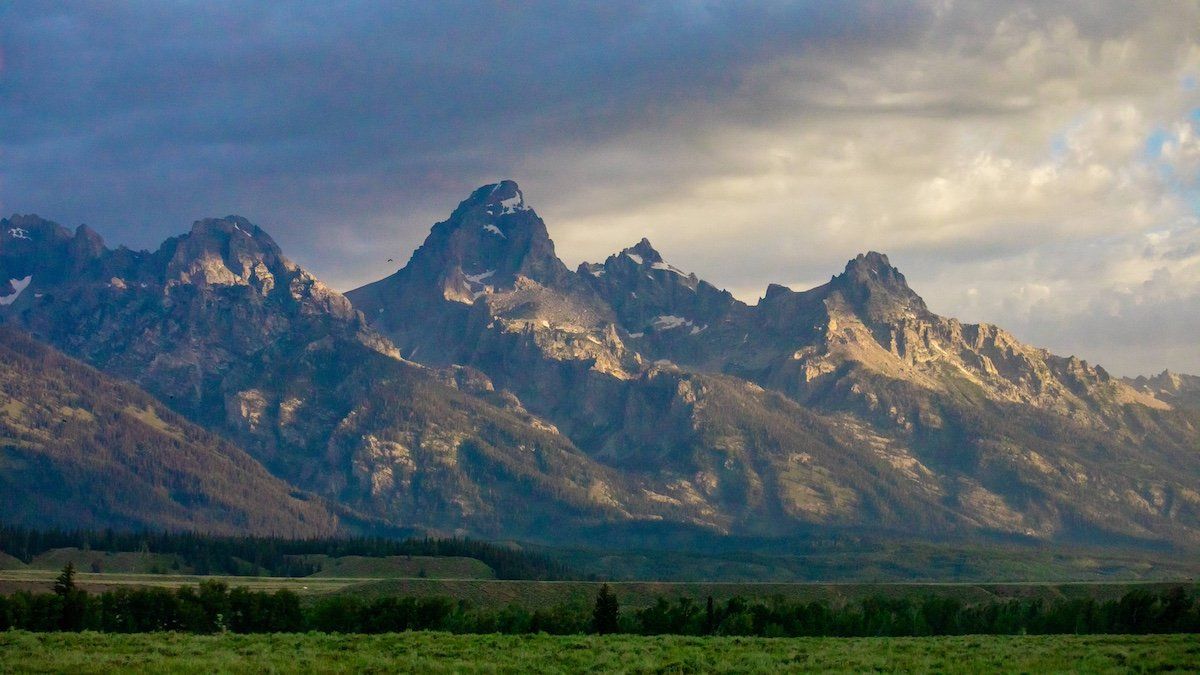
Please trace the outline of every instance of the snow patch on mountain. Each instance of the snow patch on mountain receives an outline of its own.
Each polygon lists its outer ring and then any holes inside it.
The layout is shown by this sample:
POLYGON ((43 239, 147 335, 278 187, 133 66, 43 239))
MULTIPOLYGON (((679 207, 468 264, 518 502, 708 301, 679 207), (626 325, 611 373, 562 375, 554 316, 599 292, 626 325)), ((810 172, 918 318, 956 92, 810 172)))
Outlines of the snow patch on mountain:
POLYGON ((496 270, 492 269, 475 275, 464 275, 472 291, 471 300, 473 302, 480 297, 489 293, 493 290, 492 286, 482 282, 494 275, 496 270))
MULTIPOLYGON (((522 211, 531 211, 532 209, 525 203, 522 191, 517 189, 514 195, 487 206, 487 213, 494 216, 511 214, 522 211)), ((501 186, 498 184, 492 188, 492 194, 501 186)))
POLYGON ((652 269, 668 271, 683 276, 687 276, 684 272, 669 264, 664 262, 656 262, 651 265, 652 269))
POLYGON ((10 228, 8 231, 9 235, 15 238, 28 240, 32 240, 29 236, 28 230, 21 228, 10 228))
POLYGON ((11 279, 9 282, 15 290, 11 295, 0 297, 0 305, 7 306, 13 304, 18 298, 24 290, 28 287, 32 279, 32 275, 19 279, 11 279))
POLYGON ((487 224, 482 227, 483 231, 491 233, 504 239, 507 239, 507 237, 496 225, 492 224, 487 224))
POLYGON ((639 255, 627 252, 623 254, 625 255, 633 260, 636 264, 640 265, 644 264, 643 258, 639 255))
POLYGON ((513 213, 520 210, 530 210, 524 203, 522 194, 518 191, 517 195, 501 201, 500 205, 502 208, 502 214, 506 214, 513 213))
POLYGON ((691 320, 672 315, 661 315, 654 318, 651 323, 652 326, 656 331, 669 330, 686 326, 692 326, 695 324, 691 320))

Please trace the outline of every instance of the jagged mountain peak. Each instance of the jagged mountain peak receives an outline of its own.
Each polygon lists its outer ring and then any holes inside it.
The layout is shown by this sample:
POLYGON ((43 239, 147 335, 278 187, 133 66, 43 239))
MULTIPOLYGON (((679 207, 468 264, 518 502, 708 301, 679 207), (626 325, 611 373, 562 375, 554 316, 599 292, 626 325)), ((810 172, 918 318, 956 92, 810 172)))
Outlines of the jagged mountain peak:
POLYGON ((1149 376, 1139 376, 1135 378, 1124 378, 1124 382, 1144 392, 1154 395, 1163 395, 1167 400, 1177 403, 1184 403, 1193 407, 1200 407, 1200 376, 1186 374, 1165 370, 1157 375, 1149 376))
POLYGON ((762 300, 764 302, 769 302, 777 298, 796 294, 794 290, 784 285, 773 283, 769 283, 762 300))
POLYGON ((510 179, 504 179, 497 183, 486 184, 477 188, 464 200, 459 205, 451 215, 449 221, 461 221, 468 214, 473 213, 487 217, 497 218, 527 212, 536 216, 531 206, 526 203, 524 193, 516 182, 510 179))
POLYGON ((98 233, 86 224, 81 224, 73 231, 53 221, 48 220, 34 214, 23 215, 14 213, 10 218, 0 219, 0 251, 10 248, 25 247, 43 248, 47 246, 54 247, 69 242, 70 250, 77 255, 82 254, 98 255, 105 250, 104 240, 98 233))
POLYGON ((923 299, 910 288, 904 275, 891 264, 887 256, 874 251, 859 255, 849 261, 843 273, 832 278, 829 287, 838 291, 857 308, 876 320, 888 320, 899 314, 926 314, 928 309, 923 299))
POLYGON ((595 275, 602 269, 609 270, 618 273, 634 274, 643 273, 649 274, 653 277, 655 272, 671 273, 664 278, 673 282, 680 282, 693 289, 696 287, 698 280, 694 274, 690 274, 666 262, 660 252, 654 248, 648 238, 643 237, 640 241, 610 256, 601 264, 582 264, 579 271, 595 275))
POLYGON ((42 218, 35 214, 14 214, 8 218, 0 219, 0 250, 21 247, 25 248, 42 244, 67 241, 73 236, 70 230, 52 221, 42 218))
POLYGON ((521 276, 545 285, 552 285, 563 282, 571 274, 556 254, 544 222, 526 203, 524 194, 514 180, 504 180, 478 188, 456 208, 449 218, 433 226, 429 235, 399 274, 420 280, 445 298, 470 304, 477 298, 495 289, 513 287, 521 276))
POLYGON ((241 216, 227 216, 223 218, 209 218, 195 221, 188 233, 168 240, 160 250, 160 255, 167 257, 166 277, 167 283, 184 283, 205 286, 251 285, 264 294, 276 286, 278 276, 287 275, 298 270, 297 266, 284 258, 278 244, 262 229, 241 216))
MULTIPOLYGON (((0 289, 19 285, 8 281, 13 280, 26 284, 32 283, 34 287, 65 279, 77 278, 95 270, 98 263, 107 253, 103 240, 96 232, 86 225, 81 225, 73 232, 57 223, 34 215, 16 215, 0 220, 0 289)), ((8 293, 2 305, 10 305, 16 300, 16 296, 8 293)))
POLYGON ((15 214, 10 218, 0 220, 0 252, 18 251, 23 255, 55 255, 60 248, 64 248, 72 262, 77 264, 99 257, 107 250, 103 238, 94 230, 85 224, 81 224, 73 231, 55 222, 44 219, 36 215, 21 215, 15 214))
POLYGON ((487 195, 484 200, 485 207, 493 215, 504 215, 521 211, 532 211, 532 208, 525 203, 524 194, 516 182, 507 179, 491 186, 489 190, 486 186, 480 188, 480 192, 487 190, 487 195))
POLYGON ((524 194, 514 180, 505 180, 477 188, 457 206, 447 219, 436 224, 405 266, 389 277, 347 293, 356 306, 386 328, 394 330, 400 327, 390 322, 401 322, 399 306, 407 311, 430 312, 447 302, 460 309, 486 297, 530 287, 566 287, 576 283, 571 273, 557 256, 544 222, 526 202, 524 194))
POLYGON ((789 316, 795 312, 802 312, 824 306, 826 311, 853 314, 870 324, 890 324, 905 318, 926 317, 929 311, 922 298, 910 288, 903 274, 891 264, 887 256, 871 250, 849 260, 841 274, 832 276, 828 283, 803 292, 775 283, 769 284, 759 306, 770 306, 773 313, 783 311, 789 316))
POLYGON ((264 255, 281 256, 281 249, 271 236, 263 229, 242 216, 230 215, 223 218, 210 218, 194 221, 190 232, 182 238, 197 244, 233 247, 242 251, 258 250, 264 255))
POLYGON ((849 283, 871 285, 880 285, 893 289, 908 289, 908 284, 903 274, 889 262, 887 255, 873 251, 861 253, 847 262, 844 272, 837 277, 849 283))
POLYGON ((647 238, 642 238, 639 242, 611 255, 602 263, 582 263, 578 270, 580 274, 596 278, 611 274, 620 279, 626 292, 635 292, 644 280, 648 279, 655 283, 665 283, 670 286, 682 285, 694 291, 699 281, 694 274, 689 274, 678 268, 665 262, 660 252, 656 250, 647 238))
POLYGON ((701 280, 693 273, 688 273, 666 262, 646 237, 639 242, 610 256, 601 264, 584 263, 579 268, 580 275, 616 312, 621 326, 634 336, 640 336, 653 329, 690 329, 679 333, 698 334, 708 326, 741 305, 732 295, 701 280))
POLYGON ((229 234, 240 232, 249 236, 256 236, 269 237, 260 227, 252 223, 244 217, 236 215, 229 215, 222 218, 205 218, 193 222, 189 233, 199 236, 218 233, 229 234))
POLYGON ((892 270, 896 270, 891 264, 887 255, 876 251, 868 251, 864 253, 860 253, 854 258, 847 262, 846 267, 847 271, 854 268, 874 269, 879 271, 892 270))
POLYGON ((621 255, 624 255, 633 259, 640 265, 652 265, 656 263, 662 263, 663 259, 660 253, 656 250, 648 239, 643 237, 638 243, 621 251, 621 255))

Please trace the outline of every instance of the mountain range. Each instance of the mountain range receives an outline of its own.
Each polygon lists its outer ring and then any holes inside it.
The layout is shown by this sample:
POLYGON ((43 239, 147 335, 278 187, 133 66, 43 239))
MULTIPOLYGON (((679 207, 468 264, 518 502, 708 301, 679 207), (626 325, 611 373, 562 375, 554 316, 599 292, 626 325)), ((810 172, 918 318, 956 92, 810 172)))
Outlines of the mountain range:
MULTIPOLYGON (((570 269, 558 258, 545 224, 512 180, 479 187, 433 230, 402 269, 343 296, 291 261, 262 229, 237 216, 200 221, 153 252, 109 248, 85 225, 73 231, 32 215, 0 220, 0 305, 5 339, 44 356, 5 360, 5 378, 53 380, 37 386, 63 398, 46 406, 86 410, 102 424, 134 424, 147 409, 193 443, 146 440, 136 452, 113 451, 98 465, 64 447, 38 455, 43 470, 95 475, 63 486, 52 498, 87 504, 89 522, 123 524, 125 502, 176 479, 145 465, 147 457, 169 467, 206 451, 246 469, 216 484, 195 483, 209 496, 163 497, 162 513, 142 511, 156 526, 235 528, 249 516, 177 515, 194 503, 224 504, 251 485, 269 486, 236 506, 283 530, 381 526, 548 542, 580 540, 592 531, 643 526, 693 528, 719 535, 782 537, 836 531, 877 532, 916 538, 1015 538, 1059 544, 1200 546, 1200 378, 1169 373, 1134 379, 1114 377, 1099 366, 1024 344, 998 326, 965 323, 933 313, 885 255, 858 255, 826 284, 802 292, 772 284, 754 306, 670 264, 645 238, 604 260, 570 269), (113 384, 71 391, 72 379, 35 367, 46 360, 113 384), (116 471, 142 480, 108 485, 98 478, 116 471)), ((31 421, 19 389, 3 389, 4 456, 28 455, 29 434, 54 434, 54 414, 31 421)), ((20 485, 33 466, 8 459, 0 468, 0 482, 20 485)), ((36 513, 5 508, 6 517, 33 524, 36 513)), ((63 506, 44 517, 68 523, 72 510, 63 506)), ((213 465, 190 459, 193 474, 213 465)))

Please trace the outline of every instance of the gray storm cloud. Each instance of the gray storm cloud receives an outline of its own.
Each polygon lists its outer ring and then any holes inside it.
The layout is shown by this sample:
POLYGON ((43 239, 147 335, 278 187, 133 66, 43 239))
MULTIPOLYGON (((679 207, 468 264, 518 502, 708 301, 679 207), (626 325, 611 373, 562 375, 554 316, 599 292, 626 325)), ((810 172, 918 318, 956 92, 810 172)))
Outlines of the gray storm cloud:
POLYGON ((753 302, 770 281, 802 286, 822 282, 859 250, 886 250, 937 312, 1008 326, 1024 339, 1131 374, 1169 368, 1200 373, 1200 236, 1197 168, 1200 164, 1200 11, 1196 3, 633 3, 473 3, 297 4, 25 3, 0 7, 0 209, 93 225, 111 242, 148 248, 201 217, 239 212, 269 229, 293 257, 342 290, 385 275, 475 186, 503 177, 515 178, 544 219, 567 261, 594 260, 648 235, 670 260, 753 302))

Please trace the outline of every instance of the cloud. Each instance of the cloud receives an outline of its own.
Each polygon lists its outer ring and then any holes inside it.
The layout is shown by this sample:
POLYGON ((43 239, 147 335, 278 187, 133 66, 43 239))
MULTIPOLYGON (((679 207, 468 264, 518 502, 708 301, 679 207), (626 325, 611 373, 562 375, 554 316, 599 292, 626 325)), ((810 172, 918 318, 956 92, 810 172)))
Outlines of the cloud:
POLYGON ((1184 184, 1194 186, 1200 175, 1200 124, 1195 120, 1200 119, 1200 115, 1193 114, 1192 119, 1177 121, 1159 148, 1161 159, 1171 171, 1171 175, 1179 180, 1184 184))
POLYGON ((342 289, 383 276, 474 186, 505 176, 518 179, 569 262, 600 258, 647 235, 673 261, 752 301, 771 280, 801 286, 822 282, 861 249, 884 249, 939 312, 1010 326, 1023 338, 1130 372, 1173 368, 1200 372, 1191 316, 1200 315, 1197 230, 1200 109, 1200 12, 1194 4, 1149 2, 927 3, 498 3, 72 4, 27 2, 0 8, 0 208, 91 224, 113 241, 148 247, 203 216, 242 213, 269 229, 293 257, 342 289))
MULTIPOLYGON (((918 41, 856 62, 827 61, 806 54, 803 68, 826 72, 804 80, 784 78, 774 86, 797 102, 790 116, 759 125, 728 126, 710 131, 702 148, 668 153, 651 139, 634 137, 629 149, 644 147, 647 155, 677 157, 678 193, 630 210, 598 193, 594 202, 617 205, 607 210, 583 204, 565 217, 570 248, 613 245, 597 232, 615 230, 623 240, 645 229, 674 262, 724 282, 747 300, 756 297, 769 279, 805 286, 819 282, 855 252, 868 248, 886 250, 937 311, 1010 327, 1026 340, 1109 364, 1116 372, 1142 372, 1166 367, 1200 370, 1192 316, 1200 314, 1200 281, 1186 271, 1197 261, 1195 178, 1188 162, 1198 98, 1184 83, 1200 64, 1194 7, 1177 17, 1148 12, 1114 16, 1115 24, 1024 8, 986 22, 970 7, 965 15, 948 13, 918 41), (1149 236, 1166 232, 1177 245, 1156 256, 1144 252, 1149 236), (1160 153, 1146 153, 1147 141, 1165 127, 1160 153), (1174 292, 1150 294, 1152 278, 1174 292)), ((788 72, 779 65, 762 72, 788 72)), ((567 171, 584 176, 586 166, 567 171)))

